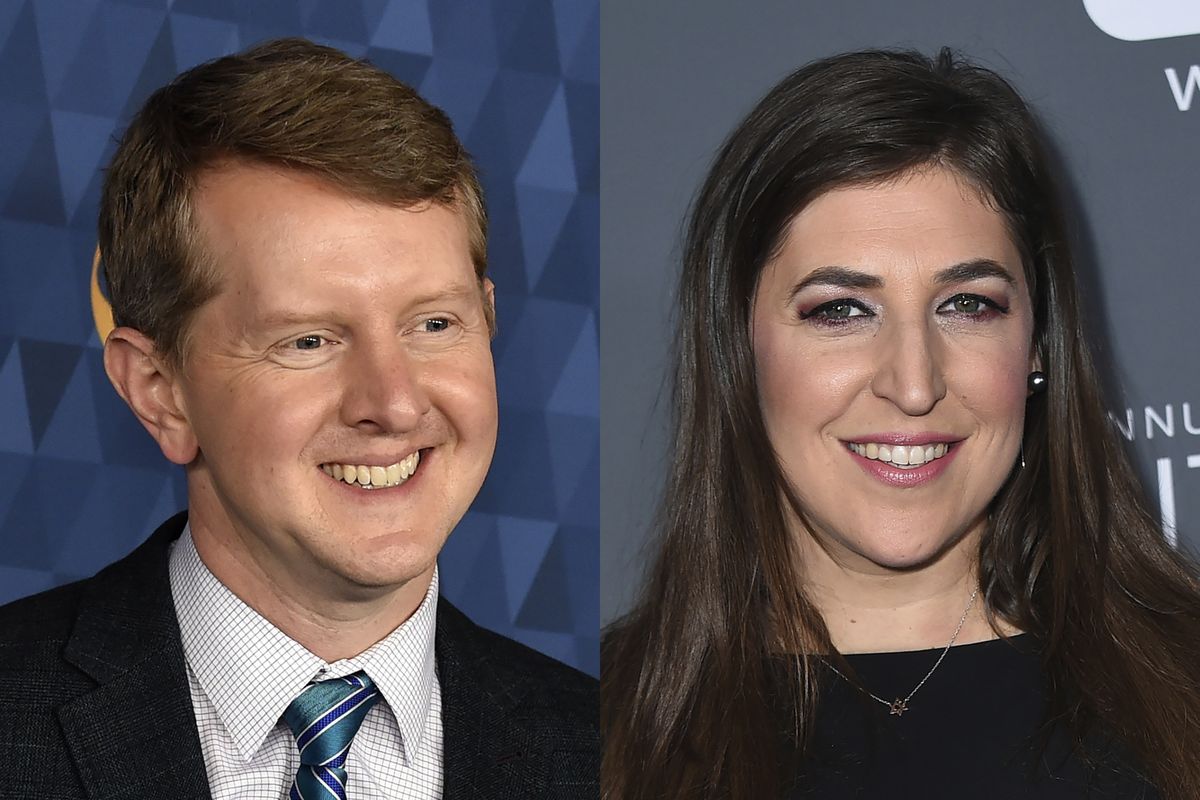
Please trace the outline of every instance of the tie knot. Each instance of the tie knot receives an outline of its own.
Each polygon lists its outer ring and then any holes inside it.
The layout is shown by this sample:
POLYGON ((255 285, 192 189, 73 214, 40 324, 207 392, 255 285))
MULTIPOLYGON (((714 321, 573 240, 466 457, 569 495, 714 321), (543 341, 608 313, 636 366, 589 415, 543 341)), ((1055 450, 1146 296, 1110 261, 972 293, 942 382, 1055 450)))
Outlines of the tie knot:
POLYGON ((340 678, 311 683, 284 711, 283 718, 296 738, 302 765, 343 767, 348 749, 363 720, 380 695, 370 678, 362 671, 340 678))

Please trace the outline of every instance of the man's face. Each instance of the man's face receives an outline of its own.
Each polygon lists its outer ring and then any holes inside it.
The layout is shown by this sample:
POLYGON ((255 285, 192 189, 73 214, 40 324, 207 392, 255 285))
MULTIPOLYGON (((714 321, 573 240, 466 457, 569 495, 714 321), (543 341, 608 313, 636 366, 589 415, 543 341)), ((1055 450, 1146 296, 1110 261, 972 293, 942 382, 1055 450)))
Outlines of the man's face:
POLYGON ((174 390, 200 451, 188 467, 190 519, 197 536, 225 542, 225 549, 245 552, 268 581, 351 593, 396 587, 429 572, 444 541, 480 489, 494 451, 497 422, 495 381, 484 302, 491 303, 490 282, 482 292, 469 253, 467 224, 461 212, 436 204, 408 210, 355 199, 303 173, 238 163, 204 175, 193 199, 203 249, 217 264, 220 292, 196 312, 189 326, 187 356, 174 390))

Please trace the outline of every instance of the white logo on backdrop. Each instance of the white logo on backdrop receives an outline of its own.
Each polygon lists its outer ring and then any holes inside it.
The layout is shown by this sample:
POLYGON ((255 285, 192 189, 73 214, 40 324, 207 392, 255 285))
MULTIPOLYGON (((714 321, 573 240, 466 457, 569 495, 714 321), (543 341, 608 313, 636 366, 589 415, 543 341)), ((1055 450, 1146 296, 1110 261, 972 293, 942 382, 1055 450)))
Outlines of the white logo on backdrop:
POLYGON ((1141 41, 1200 34, 1200 2, 1196 0, 1082 0, 1085 10, 1095 25, 1101 30, 1112 37, 1128 41, 1141 41))
POLYGON ((1165 73, 1179 111, 1188 111, 1198 88, 1200 88, 1200 65, 1191 65, 1185 77, 1181 79, 1175 68, 1166 68, 1165 73))
MULTIPOLYGON (((1200 408, 1193 410, 1191 403, 1183 402, 1177 407, 1170 402, 1161 407, 1145 406, 1140 419, 1135 416, 1135 408, 1126 408, 1123 415, 1110 413, 1111 418, 1125 438, 1132 442, 1140 436, 1147 440, 1166 438, 1172 439, 1179 435, 1200 436, 1200 408)), ((1176 544, 1178 523, 1176 503, 1176 459, 1160 456, 1155 459, 1161 521, 1164 533, 1172 544, 1176 544)), ((1188 485, 1194 486, 1196 480, 1200 479, 1200 453, 1186 455, 1182 460, 1182 466, 1188 471, 1178 476, 1188 485)))

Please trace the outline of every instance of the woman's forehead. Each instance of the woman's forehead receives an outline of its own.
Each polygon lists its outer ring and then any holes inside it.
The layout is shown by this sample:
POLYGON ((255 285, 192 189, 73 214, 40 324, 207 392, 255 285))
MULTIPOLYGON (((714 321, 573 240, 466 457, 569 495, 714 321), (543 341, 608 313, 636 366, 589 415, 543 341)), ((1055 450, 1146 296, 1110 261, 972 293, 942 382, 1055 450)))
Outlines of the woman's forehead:
POLYGON ((782 272, 790 281, 814 270, 836 267, 885 278, 890 274, 904 276, 917 272, 933 276, 955 265, 987 260, 999 264, 1020 275, 1020 254, 1005 218, 974 186, 947 169, 924 169, 881 183, 834 188, 818 196, 789 222, 780 246, 767 264, 769 274, 782 272))

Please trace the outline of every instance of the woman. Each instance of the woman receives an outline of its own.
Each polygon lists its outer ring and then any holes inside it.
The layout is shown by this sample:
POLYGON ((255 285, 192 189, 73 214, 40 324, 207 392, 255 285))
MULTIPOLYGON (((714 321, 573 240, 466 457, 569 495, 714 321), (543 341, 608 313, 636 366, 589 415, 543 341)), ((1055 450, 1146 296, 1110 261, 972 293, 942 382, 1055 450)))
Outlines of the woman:
POLYGON ((602 666, 606 798, 936 797, 1200 797, 1200 589, 1193 566, 1166 544, 1107 416, 1082 328, 1071 257, 1041 135, 1024 103, 1001 77, 942 53, 934 62, 915 53, 871 51, 834 57, 801 68, 769 93, 726 141, 696 201, 685 245, 674 400, 674 455, 660 519, 661 547, 639 605, 606 636, 602 666))

